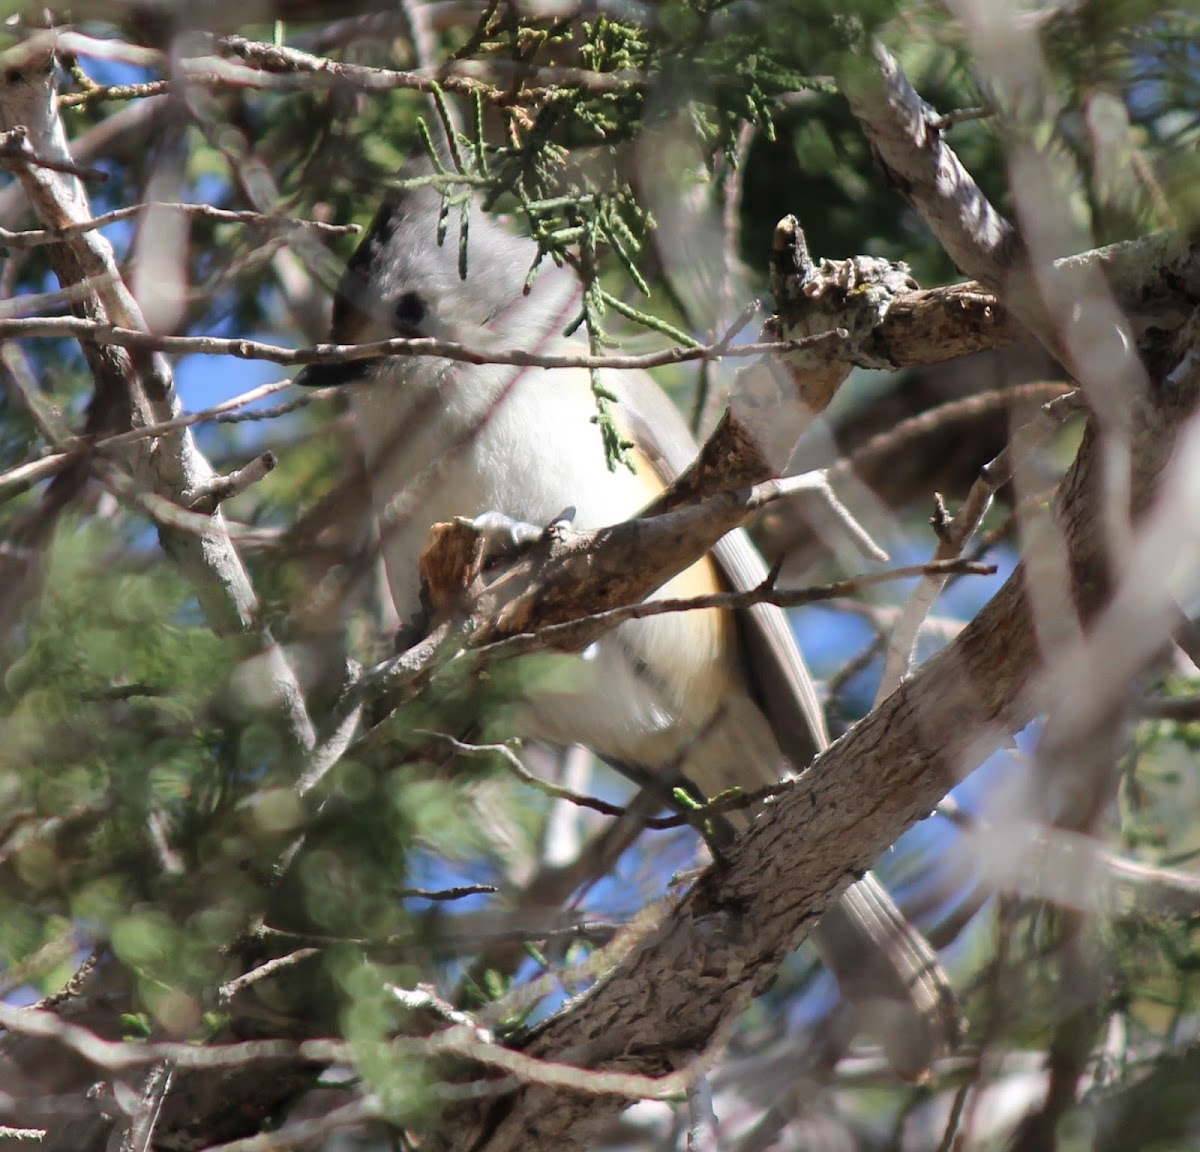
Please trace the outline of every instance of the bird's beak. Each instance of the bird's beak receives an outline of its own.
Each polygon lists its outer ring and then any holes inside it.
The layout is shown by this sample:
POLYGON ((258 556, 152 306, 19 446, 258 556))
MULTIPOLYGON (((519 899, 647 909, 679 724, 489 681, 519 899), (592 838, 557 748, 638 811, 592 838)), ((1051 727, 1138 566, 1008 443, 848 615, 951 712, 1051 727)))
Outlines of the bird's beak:
MULTIPOLYGON (((344 345, 363 343, 388 332, 386 328, 373 323, 373 315, 370 311, 354 305, 347 294, 348 288, 342 284, 335 295, 329 340, 333 343, 344 345)), ((322 388, 349 385, 363 380, 379 360, 361 359, 341 362, 315 363, 304 366, 291 382, 296 386, 322 388)))
POLYGON ((339 363, 320 363, 307 365, 293 378, 292 383, 304 387, 330 387, 350 384, 363 379, 373 360, 356 360, 339 363))

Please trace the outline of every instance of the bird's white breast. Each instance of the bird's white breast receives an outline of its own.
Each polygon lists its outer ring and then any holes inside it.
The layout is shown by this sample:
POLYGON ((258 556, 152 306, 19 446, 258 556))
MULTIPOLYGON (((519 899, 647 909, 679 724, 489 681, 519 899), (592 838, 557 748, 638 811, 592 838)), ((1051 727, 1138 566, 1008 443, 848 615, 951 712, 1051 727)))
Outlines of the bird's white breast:
MULTIPOLYGON (((608 466, 594 416, 595 406, 587 370, 520 369, 490 365, 413 372, 414 364, 385 361, 373 381, 357 389, 355 416, 381 524, 382 546, 397 612, 403 622, 419 609, 417 561, 432 523, 493 511, 540 526, 574 506, 576 528, 598 528, 626 519, 642 508, 662 486, 645 465, 638 473, 608 466)), ((648 764, 670 759, 700 728, 732 687, 726 628, 714 613, 666 615, 622 626, 579 657, 561 657, 530 691, 519 722, 520 734, 559 743, 582 743, 609 757, 648 764)), ((677 595, 709 590, 706 565, 682 574, 659 594, 677 595)))

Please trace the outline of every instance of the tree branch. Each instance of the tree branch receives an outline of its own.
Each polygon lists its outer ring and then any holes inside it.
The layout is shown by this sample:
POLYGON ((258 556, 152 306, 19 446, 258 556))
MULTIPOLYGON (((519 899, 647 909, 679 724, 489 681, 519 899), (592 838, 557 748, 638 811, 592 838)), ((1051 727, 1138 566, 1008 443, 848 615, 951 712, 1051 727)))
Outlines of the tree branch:
MULTIPOLYGON (((245 637, 252 652, 265 655, 285 720, 285 729, 298 751, 310 749, 316 740, 298 683, 268 631, 258 618, 258 601, 218 511, 213 513, 204 537, 163 528, 161 537, 164 548, 192 583, 216 633, 245 637)), ((63 231, 64 241, 49 248, 50 260, 64 289, 88 284, 92 290, 79 302, 81 330, 110 324, 146 335, 140 307, 122 281, 110 243, 96 230, 78 230, 75 226, 93 219, 85 191, 75 176, 38 166, 20 168, 17 173, 33 207, 46 229, 63 231)), ((180 414, 170 368, 161 354, 131 355, 84 338, 81 343, 96 381, 95 409, 108 411, 108 417, 136 424, 155 424, 180 414)), ((38 156, 70 160, 65 135, 54 101, 54 60, 48 48, 39 53, 29 53, 24 71, 6 70, 0 89, 0 122, 6 130, 22 126, 29 146, 38 156)), ((197 450, 189 432, 180 429, 157 440, 154 452, 147 441, 125 459, 139 486, 175 504, 186 504, 185 494, 202 490, 213 478, 213 470, 197 450)))
MULTIPOLYGON (((1040 701, 1028 690, 1045 665, 1032 625, 1025 570, 1022 566, 964 632, 815 762, 666 916, 657 930, 584 997, 522 1038, 521 1049, 540 1059, 570 1059, 585 1067, 663 1076, 677 1069, 683 1053, 701 1054, 724 1023, 768 984, 781 960, 794 949, 831 898, 908 827, 924 817, 942 795, 1038 710, 1040 701)), ((619 1101, 530 1087, 494 1103, 463 1107, 447 1117, 437 1147, 486 1151, 584 1148, 596 1127, 622 1106, 619 1101)), ((1076 607, 1085 620, 1093 618, 1105 601, 1104 556, 1096 498, 1098 466, 1095 429, 1090 429, 1058 499, 1057 516, 1067 541, 1076 607)), ((1195 408, 1200 388, 1192 381, 1138 407, 1135 495, 1144 507, 1170 453, 1177 430, 1195 408)))

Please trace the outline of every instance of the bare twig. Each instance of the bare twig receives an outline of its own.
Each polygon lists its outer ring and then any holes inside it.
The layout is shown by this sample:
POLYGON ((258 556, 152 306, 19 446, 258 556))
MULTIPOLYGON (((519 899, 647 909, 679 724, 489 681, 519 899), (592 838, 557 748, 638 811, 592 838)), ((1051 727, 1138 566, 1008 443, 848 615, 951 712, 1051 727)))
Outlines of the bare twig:
POLYGON ((54 1040, 97 1067, 110 1071, 147 1067, 160 1062, 173 1062, 178 1068, 243 1068, 268 1059, 301 1059, 320 1064, 350 1061, 349 1047, 340 1041, 318 1040, 299 1043, 284 1040, 254 1041, 202 1047, 190 1044, 170 1042, 144 1043, 106 1040, 87 1029, 69 1022, 50 1012, 0 1003, 0 1027, 17 1034, 54 1040))
POLYGON ((804 491, 814 500, 815 506, 811 507, 809 513, 814 522, 820 525, 818 532, 825 539, 832 539, 834 532, 843 536, 863 558, 880 563, 886 563, 890 558, 887 552, 878 545, 867 530, 841 500, 831 485, 829 471, 822 469, 802 474, 807 482, 806 488, 796 491, 804 491))
POLYGON ((474 744, 466 743, 448 734, 425 729, 414 729, 415 734, 435 739, 446 744, 461 754, 469 756, 498 756, 512 775, 519 781, 552 798, 566 801, 578 807, 590 809, 605 815, 620 816, 626 811, 623 807, 591 797, 578 794, 535 775, 526 768, 512 747, 507 744, 474 744))
MULTIPOLYGON (((507 769, 516 779, 553 799, 562 800, 574 806, 616 817, 626 816, 628 809, 554 784, 530 772, 523 764, 513 748, 506 744, 470 744, 444 733, 423 729, 414 729, 413 733, 435 739, 445 743, 464 755, 499 756, 507 769)), ((694 815, 703 817, 754 807, 778 793, 782 785, 775 785, 722 798, 698 807, 694 815)), ((687 815, 668 817, 645 817, 641 824, 648 829, 663 830, 686 826, 695 822, 687 815)))
POLYGON ((59 107, 80 107, 106 101, 131 101, 165 97, 172 92, 174 85, 169 80, 156 80, 133 84, 94 85, 81 92, 64 93, 58 97, 59 107))
MULTIPOLYGON (((436 355, 473 364, 493 363, 556 368, 597 367, 632 369, 686 362, 713 355, 749 356, 803 346, 812 348, 841 338, 837 332, 807 340, 745 345, 728 348, 722 344, 707 347, 670 349, 657 353, 631 356, 549 355, 499 350, 484 352, 455 343, 428 339, 399 339, 363 345, 319 345, 309 349, 293 350, 249 340, 160 336, 73 317, 0 320, 0 338, 23 336, 85 336, 100 345, 179 353, 205 353, 274 361, 282 364, 339 363, 376 358, 385 355, 436 355)), ((200 413, 174 417, 93 441, 74 441, 73 450, 20 465, 0 475, 0 493, 15 494, 63 470, 78 453, 91 449, 124 447, 188 428, 289 386, 290 381, 273 382, 200 413)))
POLYGON ((448 1023, 461 1026, 470 1031, 474 1038, 484 1043, 491 1044, 495 1042, 493 1034, 468 1014, 457 1009, 437 994, 436 990, 429 986, 419 986, 413 989, 406 989, 393 984, 385 984, 385 988, 392 996, 394 1000, 407 1010, 415 1012, 432 1012, 448 1023))
MULTIPOLYGON (((264 384, 212 407, 120 433, 96 437, 67 437, 54 440, 65 450, 18 466, 0 475, 0 499, 6 491, 11 495, 55 474, 70 463, 75 456, 87 451, 110 451, 162 436, 214 420, 218 421, 259 400, 290 386, 290 379, 264 384)), ((283 413, 335 394, 338 389, 313 389, 272 413, 264 413, 263 418, 283 413)), ((259 414, 241 414, 246 419, 259 414)))
POLYGON ((319 231, 331 235, 355 234, 361 229, 355 224, 342 225, 249 211, 221 209, 207 204, 158 201, 147 201, 105 212, 89 220, 77 221, 57 228, 25 231, 16 231, 0 228, 0 244, 14 248, 32 248, 62 242, 66 237, 99 228, 152 211, 170 211, 227 223, 237 223, 266 228, 302 228, 319 231))
MULTIPOLYGON (((970 542, 992 502, 995 492, 1010 479, 1012 470, 1012 450, 1007 446, 996 458, 983 467, 959 510, 952 518, 948 518, 940 496, 935 493, 935 514, 931 522, 939 542, 933 558, 936 563, 960 556, 970 542)), ((946 582, 946 575, 932 573, 925 576, 913 591, 893 629, 887 648, 884 670, 875 700, 876 705, 897 688, 909 671, 922 625, 946 582)), ((1028 441, 1045 439, 1059 424, 1044 407, 1024 431, 1028 441)), ((1072 410, 1061 405, 1053 410, 1061 416, 1072 410)))
POLYGON ((968 1097, 975 1085, 974 1077, 965 1081, 957 1089, 952 1101, 942 1139, 938 1145, 937 1152, 951 1152, 955 1148, 963 1114, 968 1097))
POLYGON ((141 1097, 136 1110, 130 1118, 120 1141, 119 1152, 148 1152, 152 1148, 153 1136, 161 1115, 164 1104, 174 1082, 174 1068, 170 1062, 165 1061, 152 1067, 143 1078, 141 1097))
POLYGON ((113 40, 99 40, 73 31, 41 33, 0 55, 0 68, 8 70, 23 68, 28 61, 53 49, 81 56, 113 60, 170 74, 178 80, 159 80, 135 86, 100 88, 66 96, 63 102, 69 104, 163 93, 173 90, 180 82, 212 90, 310 91, 315 87, 377 92, 408 90, 430 93, 435 87, 468 96, 478 95, 499 106, 541 103, 553 89, 565 86, 596 92, 624 92, 643 85, 645 78, 632 71, 598 72, 572 67, 531 67, 504 60, 460 61, 432 72, 385 69, 340 62, 282 46, 227 35, 216 43, 222 55, 187 57, 173 61, 157 50, 113 40), (497 85, 485 77, 514 72, 520 83, 497 85))
POLYGON ((36 315, 47 310, 69 307, 74 304, 85 301, 93 296, 100 285, 89 279, 49 291, 23 294, 0 301, 0 319, 17 318, 24 314, 36 315))
POLYGON ((25 167, 41 168, 53 172, 73 176, 81 180, 99 183, 108 180, 108 174, 102 170, 80 166, 64 158, 38 154, 29 142, 26 127, 18 125, 0 134, 0 166, 10 169, 25 167))
POLYGON ((210 515, 222 503, 238 496, 260 481, 277 467, 278 460, 274 452, 267 450, 243 467, 225 476, 214 477, 184 497, 188 510, 210 515))
POLYGON ((226 1004, 245 989, 262 980, 270 977, 280 971, 290 968, 308 959, 320 954, 320 950, 314 947, 298 949, 290 953, 269 960, 220 986, 218 993, 219 999, 226 1004))
POLYGON ((714 1106, 712 1087, 707 1076, 702 1076, 690 1087, 687 1097, 689 1122, 686 1141, 687 1152, 720 1152, 719 1125, 714 1106))
MULTIPOLYGON (((629 91, 645 83, 645 77, 630 69, 613 72, 599 72, 581 68, 560 66, 536 66, 497 57, 486 60, 454 60, 436 69, 406 72, 346 64, 284 47, 227 35, 218 42, 218 49, 235 55, 265 70, 271 81, 293 77, 317 76, 327 83, 338 83, 375 92, 406 88, 430 93, 436 83, 448 91, 470 95, 478 93, 498 104, 535 103, 545 98, 549 88, 568 87, 578 90, 601 93, 629 91), (520 83, 494 87, 481 79, 499 72, 512 74, 520 83)), ((205 66, 197 62, 197 71, 205 66)))
POLYGON ((691 611, 709 608, 741 609, 764 603, 786 608, 797 607, 858 593, 867 588, 916 576, 939 578, 952 574, 994 575, 995 567, 968 561, 950 560, 921 565, 904 566, 801 589, 782 590, 765 585, 742 593, 719 593, 683 599, 650 600, 605 610, 562 623, 545 625, 532 633, 523 633, 480 647, 477 652, 490 658, 508 657, 552 647, 571 649, 582 645, 582 637, 590 637, 596 630, 606 630, 628 620, 643 619, 666 613, 691 611))
MULTIPOLYGON (((15 1008, 0 1002, 0 1027, 24 1035, 53 1039, 100 1068, 112 1071, 172 1063, 181 1068, 204 1069, 239 1068, 274 1059, 296 1059, 320 1063, 353 1063, 351 1046, 340 1041, 315 1040, 298 1043, 283 1040, 253 1041, 203 1047, 175 1042, 139 1043, 105 1040, 87 1029, 40 1010, 15 1008)), ((539 1060, 497 1045, 475 1026, 457 1026, 423 1039, 392 1041, 395 1051, 431 1056, 446 1052, 464 1056, 500 1070, 521 1081, 568 1087, 588 1093, 612 1094, 635 1099, 673 1099, 685 1092, 692 1076, 687 1072, 657 1078, 626 1074, 594 1072, 567 1064, 539 1060)))
POLYGON ((293 349, 240 338, 160 335, 70 316, 21 318, 0 321, 0 339, 86 337, 103 346, 125 347, 184 355, 195 354, 227 355, 241 359, 266 360, 285 366, 365 361, 387 356, 439 357, 472 364, 501 364, 528 367, 645 369, 725 356, 740 358, 834 346, 840 353, 845 334, 834 330, 801 339, 732 345, 721 342, 710 345, 681 346, 639 355, 607 355, 532 353, 514 349, 476 349, 456 342, 425 338, 401 338, 356 345, 318 345, 308 348, 293 349))
POLYGON ((1071 385, 1050 381, 1021 384, 1007 388, 991 390, 941 404, 901 421, 858 446, 847 456, 831 464, 827 470, 829 481, 834 482, 856 471, 869 462, 896 453, 912 441, 935 432, 956 421, 969 420, 997 409, 1007 409, 1019 404, 1040 399, 1050 399, 1069 392, 1071 385))
POLYGON ((985 105, 966 108, 956 109, 937 115, 932 122, 933 126, 942 131, 946 131, 961 123, 988 118, 995 115, 995 109, 985 105))
MULTIPOLYGON (((462 948, 473 948, 496 943, 525 943, 531 941, 564 943, 574 940, 585 940, 603 944, 629 925, 593 919, 580 919, 564 923, 495 927, 495 916, 487 920, 487 927, 478 927, 470 914, 464 914, 456 919, 454 927, 441 933, 439 938, 462 948)), ((321 948, 350 946, 376 952, 409 950, 421 938, 417 931, 377 938, 324 935, 291 931, 260 924, 254 931, 254 936, 321 948)))
POLYGON ((399 898, 419 898, 438 902, 447 901, 453 901, 476 895, 488 895, 497 893, 498 889, 495 885, 485 884, 474 884, 470 885, 462 885, 441 889, 411 888, 402 888, 396 891, 399 898))
POLYGON ((831 705, 837 705, 838 699, 848 682, 868 668, 885 650, 885 643, 882 635, 877 635, 856 654, 840 666, 827 680, 825 686, 825 696, 831 705))

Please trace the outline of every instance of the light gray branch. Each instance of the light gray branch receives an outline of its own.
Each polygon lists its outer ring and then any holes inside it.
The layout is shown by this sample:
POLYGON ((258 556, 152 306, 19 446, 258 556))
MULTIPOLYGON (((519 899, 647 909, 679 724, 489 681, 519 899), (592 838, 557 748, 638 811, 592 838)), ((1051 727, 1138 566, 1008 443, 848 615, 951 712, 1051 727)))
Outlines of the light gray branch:
POLYGON ((848 55, 839 78, 840 86, 872 144, 878 160, 902 195, 923 217, 958 268, 1007 300, 1012 277, 1024 271, 1026 261, 1019 237, 1010 223, 995 209, 944 138, 936 111, 919 96, 890 52, 876 41, 869 53, 848 55))
MULTIPOLYGON (((162 545, 190 581, 216 633, 245 638, 249 654, 261 656, 285 718, 285 728, 300 753, 312 749, 315 737, 296 678, 267 630, 258 619, 259 604, 218 510, 204 535, 161 529, 162 545)), ((146 333, 140 307, 122 280, 110 243, 98 231, 78 228, 93 218, 83 185, 76 176, 41 165, 18 165, 18 177, 44 228, 64 231, 64 241, 49 248, 52 262, 63 288, 89 287, 91 291, 82 304, 86 322, 146 333)), ((85 339, 82 345, 95 375, 98 401, 127 407, 133 425, 156 424, 180 415, 170 367, 161 352, 103 350, 85 339)), ((6 130, 23 129, 29 151, 40 158, 72 163, 55 100, 53 58, 46 47, 40 53, 26 52, 25 68, 6 72, 0 88, 0 124, 6 130)), ((186 429, 176 429, 152 441, 138 442, 123 458, 140 487, 175 504, 186 504, 186 494, 203 490, 215 476, 186 429)))

